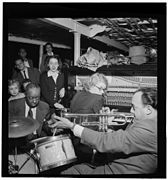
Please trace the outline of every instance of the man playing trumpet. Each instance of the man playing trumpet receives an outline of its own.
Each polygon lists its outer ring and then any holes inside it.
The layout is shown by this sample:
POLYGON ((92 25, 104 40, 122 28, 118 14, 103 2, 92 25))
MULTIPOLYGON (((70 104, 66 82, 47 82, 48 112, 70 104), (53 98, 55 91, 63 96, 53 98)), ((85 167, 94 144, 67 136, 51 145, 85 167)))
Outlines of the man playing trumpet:
POLYGON ((66 128, 71 129, 75 136, 80 137, 82 143, 90 145, 94 149, 100 152, 105 152, 111 154, 112 160, 111 160, 109 155, 109 163, 101 166, 93 167, 89 166, 86 164, 79 164, 72 167, 62 172, 62 174, 77 174, 75 175, 84 174, 142 174, 150 174, 156 172, 157 166, 157 90, 153 88, 142 88, 137 90, 133 96, 132 101, 131 113, 133 113, 135 117, 134 122, 128 126, 125 130, 121 129, 117 131, 107 132, 99 132, 95 131, 74 123, 65 118, 53 115, 49 123, 54 123, 48 126, 52 128, 66 128))

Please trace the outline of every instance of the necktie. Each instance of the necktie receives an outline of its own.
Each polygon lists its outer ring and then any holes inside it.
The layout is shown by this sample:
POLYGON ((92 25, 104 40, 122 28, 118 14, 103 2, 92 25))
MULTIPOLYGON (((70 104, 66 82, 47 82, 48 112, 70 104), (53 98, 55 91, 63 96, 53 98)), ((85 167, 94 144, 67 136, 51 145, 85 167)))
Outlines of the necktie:
POLYGON ((30 107, 29 109, 27 118, 28 117, 33 119, 33 113, 30 107))
POLYGON ((27 77, 25 71, 23 71, 25 79, 27 79, 27 77))
MULTIPOLYGON (((37 138, 35 135, 37 135, 36 129, 33 133, 28 136, 28 139, 31 140, 37 138)), ((28 114, 27 118, 28 117, 33 119, 33 113, 31 108, 29 108, 28 114)))

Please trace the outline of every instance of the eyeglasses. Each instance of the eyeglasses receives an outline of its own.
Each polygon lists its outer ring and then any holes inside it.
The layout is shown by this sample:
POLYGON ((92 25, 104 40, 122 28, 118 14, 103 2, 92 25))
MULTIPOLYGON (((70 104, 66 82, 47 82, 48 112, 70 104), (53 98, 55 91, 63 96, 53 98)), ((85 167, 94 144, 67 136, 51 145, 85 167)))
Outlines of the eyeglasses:
POLYGON ((38 97, 34 97, 28 96, 26 97, 30 100, 39 100, 40 99, 39 95, 38 97))
POLYGON ((100 91, 106 92, 106 88, 101 87, 97 86, 94 87, 97 87, 99 90, 100 91))

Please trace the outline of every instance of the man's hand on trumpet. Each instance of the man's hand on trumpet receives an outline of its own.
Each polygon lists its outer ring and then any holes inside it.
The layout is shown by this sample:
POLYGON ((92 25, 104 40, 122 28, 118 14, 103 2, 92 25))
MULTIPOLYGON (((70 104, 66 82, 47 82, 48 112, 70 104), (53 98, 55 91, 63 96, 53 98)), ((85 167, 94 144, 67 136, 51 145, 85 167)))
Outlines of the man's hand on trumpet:
POLYGON ((57 116, 54 114, 51 116, 51 120, 48 121, 48 126, 51 128, 59 128, 68 129, 72 129, 74 127, 74 123, 73 123, 69 120, 65 118, 57 116))

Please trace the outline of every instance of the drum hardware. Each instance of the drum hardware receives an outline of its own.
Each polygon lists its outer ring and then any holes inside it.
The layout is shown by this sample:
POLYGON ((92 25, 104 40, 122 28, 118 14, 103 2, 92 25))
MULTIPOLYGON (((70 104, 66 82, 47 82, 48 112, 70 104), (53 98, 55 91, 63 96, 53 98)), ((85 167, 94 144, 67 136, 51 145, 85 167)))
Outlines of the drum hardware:
POLYGON ((25 117, 17 116, 19 117, 15 116, 17 117, 10 117, 8 124, 8 137, 11 138, 16 138, 26 136, 32 133, 39 128, 40 125, 39 122, 33 119, 25 117))
POLYGON ((8 164, 8 170, 9 174, 37 174, 41 171, 39 171, 39 167, 37 159, 33 153, 25 152, 26 153, 17 155, 17 162, 16 160, 15 162, 14 155, 9 155, 8 164))
MULTIPOLYGON (((33 161, 36 161, 36 159, 34 156, 34 152, 30 153, 28 152, 24 152, 21 154, 18 154, 18 148, 16 143, 18 138, 25 137, 30 134, 37 130, 40 125, 39 126, 39 122, 33 119, 20 116, 16 116, 14 117, 10 117, 8 124, 8 137, 11 138, 15 141, 14 148, 14 154, 12 155, 9 154, 9 158, 8 162, 9 166, 8 169, 11 174, 19 174, 28 163, 31 160, 29 159, 33 159, 33 161), (27 159, 24 160, 26 161, 23 161, 23 157, 27 159), (23 154, 27 154, 27 156, 25 157, 23 154), (19 157, 19 162, 18 160, 19 157)), ((24 172, 26 171, 25 169, 24 172)))

